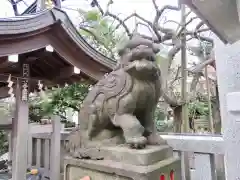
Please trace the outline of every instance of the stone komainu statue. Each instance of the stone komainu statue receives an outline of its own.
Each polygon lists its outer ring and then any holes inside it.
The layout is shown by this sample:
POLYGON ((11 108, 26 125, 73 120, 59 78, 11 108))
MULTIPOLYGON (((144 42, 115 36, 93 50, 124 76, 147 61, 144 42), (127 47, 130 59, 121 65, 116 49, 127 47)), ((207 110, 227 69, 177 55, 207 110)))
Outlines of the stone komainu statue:
POLYGON ((144 148, 146 144, 161 144, 165 142, 156 134, 153 116, 158 100, 161 95, 161 77, 160 70, 156 63, 155 55, 159 50, 156 45, 149 40, 144 39, 140 37, 134 37, 118 52, 121 57, 117 66, 113 71, 102 79, 91 89, 82 105, 80 112, 80 129, 70 135, 69 141, 67 145, 67 148, 71 155, 80 158, 92 158, 94 150, 103 146, 108 146, 122 144, 129 144, 131 148, 144 148))

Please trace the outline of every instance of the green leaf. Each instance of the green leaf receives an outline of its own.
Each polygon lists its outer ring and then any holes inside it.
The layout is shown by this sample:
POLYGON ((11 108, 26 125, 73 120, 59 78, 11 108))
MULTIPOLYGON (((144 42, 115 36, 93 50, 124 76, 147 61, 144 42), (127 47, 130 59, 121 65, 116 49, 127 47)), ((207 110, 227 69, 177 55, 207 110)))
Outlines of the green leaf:
POLYGON ((79 111, 79 109, 88 92, 88 87, 90 86, 86 84, 82 84, 77 83, 61 88, 56 88, 52 90, 45 93, 47 97, 43 98, 36 97, 36 98, 31 100, 30 109, 30 119, 33 121, 39 121, 42 117, 47 116, 49 116, 53 114, 56 114, 62 117, 65 117, 65 113, 67 109, 71 108, 75 111, 79 111))
POLYGON ((101 13, 100 12, 96 10, 86 11, 86 12, 83 10, 79 10, 79 14, 83 17, 83 24, 88 26, 83 26, 93 33, 93 34, 87 32, 83 30, 80 30, 79 33, 84 36, 88 43, 94 47, 94 48, 102 53, 107 56, 114 59, 118 59, 117 50, 117 44, 122 41, 120 40, 123 39, 128 39, 125 33, 115 31, 115 26, 112 19, 106 17, 102 17, 101 13))
POLYGON ((84 14, 84 17, 85 21, 96 21, 100 20, 101 16, 99 12, 100 11, 92 10, 90 11, 88 11, 88 12, 84 14))

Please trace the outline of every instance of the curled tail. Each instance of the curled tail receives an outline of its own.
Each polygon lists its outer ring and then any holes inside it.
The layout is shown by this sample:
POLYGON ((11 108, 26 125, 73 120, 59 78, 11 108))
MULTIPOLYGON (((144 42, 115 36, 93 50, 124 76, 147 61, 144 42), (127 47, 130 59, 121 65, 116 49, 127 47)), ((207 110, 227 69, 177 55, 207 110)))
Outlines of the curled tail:
POLYGON ((75 150, 81 147, 81 137, 80 130, 81 129, 77 128, 75 129, 71 132, 70 133, 67 139, 64 143, 65 150, 67 151, 70 156, 76 157, 75 151, 77 151, 75 150))

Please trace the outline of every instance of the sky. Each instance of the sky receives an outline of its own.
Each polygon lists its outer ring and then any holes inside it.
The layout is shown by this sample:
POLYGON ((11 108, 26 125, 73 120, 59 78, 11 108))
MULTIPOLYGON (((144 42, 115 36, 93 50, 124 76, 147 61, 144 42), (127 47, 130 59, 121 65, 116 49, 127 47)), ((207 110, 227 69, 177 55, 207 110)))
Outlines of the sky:
MULTIPOLYGON (((150 15, 152 14, 148 12, 154 9, 152 5, 151 0, 114 0, 114 6, 112 10, 115 12, 120 12, 123 14, 128 14, 135 11, 135 10, 139 13, 140 13, 146 17, 152 16, 150 15), (148 11, 144 10, 148 9, 148 11)), ((65 7, 74 9, 81 8, 91 8, 89 5, 90 0, 64 0, 66 1, 62 2, 62 6, 65 7)), ((8 17, 13 15, 14 14, 9 11, 13 11, 12 10, 8 0, 1 0, 1 5, 0 9, 1 9, 0 13, 0 17, 8 16, 8 17)), ((170 5, 177 5, 178 0, 157 0, 157 3, 160 7, 167 4, 170 5)), ((24 0, 25 3, 21 3, 21 5, 23 9, 27 6, 25 4, 29 5, 35 0, 24 0)), ((102 5, 106 5, 108 1, 109 0, 99 0, 99 1, 102 5)))
MULTIPOLYGON (((135 12, 146 19, 152 21, 155 15, 155 11, 151 0, 112 0, 115 2, 110 7, 110 12, 117 15, 122 19, 123 19, 132 13, 135 12)), ((90 5, 91 0, 65 0, 62 4, 62 9, 66 11, 73 23, 77 25, 79 22, 79 14, 76 9, 91 10, 92 8, 90 5)), ((168 28, 177 27, 177 24, 168 20, 172 20, 180 22, 180 12, 165 10, 162 17, 160 20, 160 25, 168 28)), ((0 13, 0 18, 10 17, 14 16, 12 8, 8 0, 1 0, 0 13)), ((165 5, 171 5, 178 6, 178 0, 156 0, 157 4, 160 8, 165 5)), ((126 22, 126 24, 130 29, 135 27, 135 19, 133 18, 126 22)), ((107 4, 109 0, 98 0, 102 7, 105 9, 107 4)), ((147 27, 142 26, 139 28, 141 33, 150 33, 147 27)), ((26 9, 26 5, 22 2, 19 9, 20 13, 26 9)), ((29 6, 34 0, 24 0, 29 6)), ((189 25, 188 28, 192 28, 189 25)), ((193 25, 194 27, 194 22, 193 25)))
MULTIPOLYGON (((118 16, 123 18, 134 12, 136 12, 142 16, 143 17, 150 20, 154 17, 155 13, 151 0, 114 0, 114 4, 110 6, 110 11, 118 15, 118 16)), ((68 8, 76 9, 76 7, 84 9, 92 9, 89 5, 89 1, 87 0, 82 0, 77 2, 76 0, 68 0, 64 2, 63 3, 63 7, 74 20, 74 15, 78 13, 76 12, 68 12, 72 10, 67 11, 67 7, 68 8)), ((157 2, 159 6, 160 7, 167 4, 176 5, 178 1, 176 0, 157 0, 157 2)), ((99 0, 99 1, 104 9, 109 0, 99 0)), ((168 12, 168 16, 173 16, 174 19, 177 19, 176 13, 173 13, 169 14, 168 12)), ((129 23, 133 23, 135 22, 131 22, 129 23)))
MULTIPOLYGON (((155 15, 155 11, 151 0, 112 0, 115 2, 111 5, 109 10, 114 14, 119 16, 122 20, 123 19, 132 13, 135 12, 146 19, 152 21, 155 15)), ((91 0, 65 0, 62 4, 62 9, 65 10, 70 18, 77 27, 80 21, 79 14, 77 9, 90 10, 93 8, 90 5, 91 0)), ((162 17, 160 20, 160 25, 167 28, 172 28, 177 27, 177 24, 168 20, 173 20, 180 23, 180 12, 165 10, 162 17)), ((12 8, 8 0, 1 0, 0 13, 0 18, 14 17, 14 14, 12 8)), ((156 0, 157 4, 160 8, 166 5, 171 5, 178 6, 178 0, 156 0)), ((151 33, 147 27, 141 26, 138 30, 143 34, 151 35, 151 33)), ((133 18, 125 23, 132 30, 135 26, 135 19, 133 18)), ((107 4, 109 0, 97 0, 105 10, 107 4)), ((26 5, 22 2, 19 8, 20 13, 26 9, 26 5)), ((194 28, 199 21, 195 21, 189 25, 188 29, 194 28)), ((35 0, 24 0, 29 6, 35 0)), ((168 50, 164 48, 161 52, 164 54, 166 54, 168 50)), ((190 17, 194 16, 193 12, 190 17)), ((195 41, 190 43, 195 44, 195 41)))
MULTIPOLYGON (((109 10, 120 17, 125 17, 130 14, 134 12, 136 12, 145 18, 150 20, 154 17, 155 13, 151 0, 114 0, 114 3, 109 10)), ((88 0, 65 0, 62 4, 62 8, 67 12, 69 16, 72 20, 75 23, 79 22, 77 9, 80 8, 86 10, 91 9, 90 2, 92 1, 88 0)), ((10 17, 14 16, 11 5, 8 1, 9 0, 1 0, 0 13, 0 18, 9 17, 10 17)), ((171 5, 177 5, 178 1, 179 0, 157 0, 157 3, 159 7, 161 7, 166 4, 171 5)), ((176 20, 180 19, 179 18, 179 13, 170 12, 172 13, 167 13, 168 17, 168 18, 176 20)), ((110 0, 99 0, 99 1, 103 8, 105 8, 107 3, 110 0)), ((19 11, 22 12, 26 7, 25 3, 21 3, 19 11)), ((25 2, 29 5, 35 0, 25 0, 25 2)), ((134 23, 135 22, 129 20, 128 24, 130 27, 132 23, 134 23)))
MULTIPOLYGON (((122 20, 123 19, 132 13, 135 12, 146 19, 152 21, 155 15, 155 11, 151 0, 112 0, 115 2, 111 5, 109 10, 114 14, 119 16, 122 20)), ((90 10, 93 8, 90 5, 91 0, 65 0, 62 4, 62 9, 65 10, 70 18, 77 27, 80 21, 79 14, 77 9, 90 10)), ((160 20, 160 25, 164 27, 171 28, 177 27, 177 24, 173 23, 168 20, 172 20, 180 22, 180 12, 166 10, 160 20)), ((14 17, 14 14, 12 8, 8 0, 1 0, 0 13, 0 18, 14 17)), ((160 8, 165 5, 171 5, 178 6, 178 0, 156 0, 157 4, 160 8)), ((137 30, 141 32, 139 33, 151 35, 151 33, 147 27, 142 26, 137 30)), ((135 18, 133 18, 125 23, 132 30, 135 26, 135 18)), ((106 9, 106 6, 109 0, 98 0, 102 7, 102 8, 106 9)), ((19 13, 23 12, 26 8, 26 4, 22 2, 19 8, 19 13)), ((200 21, 193 21, 188 28, 194 27, 200 21)), ((162 55, 167 54, 168 48, 165 48, 161 50, 162 55)), ((24 0, 29 6, 35 0, 24 0)), ((190 42, 193 44, 194 42, 190 42)))

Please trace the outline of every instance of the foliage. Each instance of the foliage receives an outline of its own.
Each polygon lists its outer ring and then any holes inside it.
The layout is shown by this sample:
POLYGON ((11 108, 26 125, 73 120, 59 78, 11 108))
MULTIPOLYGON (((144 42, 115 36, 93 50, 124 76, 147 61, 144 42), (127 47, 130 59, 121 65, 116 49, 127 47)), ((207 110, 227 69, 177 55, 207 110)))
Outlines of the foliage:
POLYGON ((15 103, 11 101, 7 98, 5 99, 0 100, 0 115, 3 119, 4 118, 12 117, 12 115, 15 109, 15 103))
POLYGON ((208 105, 206 101, 203 101, 198 100, 191 102, 188 104, 189 118, 191 119, 195 119, 199 118, 203 116, 205 116, 205 117, 209 115, 208 105))
POLYGON ((166 117, 167 116, 163 113, 165 112, 162 112, 160 108, 156 108, 154 115, 154 120, 156 124, 157 130, 160 131, 164 128, 162 127, 165 127, 165 122, 164 121, 166 117))
POLYGON ((82 21, 79 26, 79 31, 82 36, 86 39, 88 43, 92 45, 92 47, 96 49, 105 55, 115 60, 116 59, 118 58, 117 49, 118 46, 126 40, 126 38, 122 32, 116 32, 115 29, 114 21, 106 17, 101 15, 101 14, 98 10, 84 11, 80 9, 79 10, 80 16, 82 17, 82 21))
POLYGON ((66 118, 66 110, 70 108, 74 110, 75 111, 79 111, 81 105, 88 92, 89 86, 90 85, 84 84, 74 83, 74 84, 66 86, 62 88, 55 88, 52 90, 48 90, 38 97, 35 96, 34 98, 30 99, 30 119, 35 122, 39 122, 42 118, 54 114, 58 115, 64 119, 66 118))
POLYGON ((75 127, 75 123, 67 120, 62 120, 61 123, 63 123, 65 128, 68 128, 75 127))
POLYGON ((154 114, 154 118, 156 122, 164 120, 166 116, 159 108, 157 108, 154 114))
POLYGON ((4 154, 4 153, 8 152, 8 140, 7 133, 5 131, 1 130, 0 133, 0 155, 4 154))

